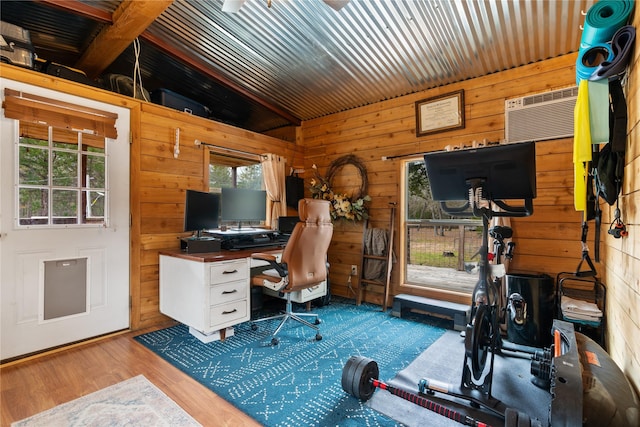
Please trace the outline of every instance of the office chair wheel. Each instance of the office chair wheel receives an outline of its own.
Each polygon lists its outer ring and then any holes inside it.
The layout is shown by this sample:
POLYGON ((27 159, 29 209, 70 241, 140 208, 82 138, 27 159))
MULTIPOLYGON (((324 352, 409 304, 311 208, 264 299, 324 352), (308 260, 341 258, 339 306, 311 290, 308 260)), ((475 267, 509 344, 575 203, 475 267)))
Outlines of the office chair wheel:
POLYGON ((252 331, 256 331, 258 328, 258 326, 254 323, 253 322, 250 326, 252 331))
POLYGON ((318 318, 316 318, 314 322, 315 325, 319 325, 321 322, 322 321, 318 318))
POLYGON ((315 337, 316 341, 318 341, 322 340, 322 335, 319 333, 317 333, 315 337))
POLYGON ((271 344, 274 346, 278 345, 279 343, 279 339, 277 337, 273 337, 271 340, 271 344))
POLYGON ((379 375, 379 371, 377 363, 371 359, 361 356, 351 356, 348 360, 343 369, 341 380, 341 384, 344 391, 353 396, 364 401, 368 400, 372 395, 375 390, 375 386, 373 384, 373 380, 377 380, 379 375))

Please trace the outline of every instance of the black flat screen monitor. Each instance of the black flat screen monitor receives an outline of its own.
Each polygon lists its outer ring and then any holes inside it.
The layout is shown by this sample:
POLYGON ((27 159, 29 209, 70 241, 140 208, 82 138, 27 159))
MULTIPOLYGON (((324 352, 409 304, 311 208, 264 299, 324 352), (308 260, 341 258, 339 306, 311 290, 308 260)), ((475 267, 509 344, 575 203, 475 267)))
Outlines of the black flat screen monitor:
POLYGON ((262 221, 266 219, 266 191, 262 190, 245 189, 237 188, 223 188, 221 192, 221 217, 222 221, 228 221, 237 222, 240 228, 241 222, 262 221))
POLYGON ((278 231, 282 234, 291 234, 296 225, 300 220, 299 216, 280 216, 278 219, 278 231))
POLYGON ((434 201, 452 201, 469 200, 470 180, 478 179, 482 181, 482 197, 487 200, 532 199, 536 197, 536 177, 535 142, 505 144, 474 149, 466 149, 454 151, 425 153, 424 158, 428 178, 434 201))
POLYGON ((190 231, 197 232, 199 237, 202 230, 218 229, 218 220, 220 212, 220 195, 206 192, 202 192, 188 189, 186 192, 184 222, 184 231, 190 231))

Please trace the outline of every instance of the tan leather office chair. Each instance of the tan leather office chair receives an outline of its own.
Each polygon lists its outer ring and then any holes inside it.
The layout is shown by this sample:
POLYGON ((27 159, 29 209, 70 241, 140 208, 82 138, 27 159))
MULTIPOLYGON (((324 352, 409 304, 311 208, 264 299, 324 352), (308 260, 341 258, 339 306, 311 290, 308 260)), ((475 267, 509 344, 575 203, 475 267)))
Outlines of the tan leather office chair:
POLYGON ((307 313, 294 313, 292 310, 291 293, 317 286, 327 279, 327 252, 333 233, 333 227, 330 214, 329 202, 325 200, 307 198, 299 200, 298 209, 300 222, 296 224, 282 254, 281 261, 277 262, 276 258, 273 254, 258 253, 252 254, 252 258, 268 261, 273 268, 253 277, 251 285, 267 287, 287 296, 285 310, 282 314, 255 320, 252 324, 252 328, 257 329, 256 322, 274 319, 283 319, 273 333, 271 341, 274 346, 280 342, 276 335, 288 320, 292 319, 316 330, 316 340, 322 340, 318 326, 320 322, 317 314, 307 313), (302 317, 312 318, 313 324, 302 317))

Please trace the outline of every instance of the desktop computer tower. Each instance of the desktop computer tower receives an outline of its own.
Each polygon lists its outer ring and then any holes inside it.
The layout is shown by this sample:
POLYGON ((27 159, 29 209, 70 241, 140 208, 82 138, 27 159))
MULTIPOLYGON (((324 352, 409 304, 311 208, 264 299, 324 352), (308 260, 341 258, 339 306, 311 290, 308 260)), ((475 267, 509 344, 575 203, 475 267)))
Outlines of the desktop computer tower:
POLYGON ((215 252, 219 252, 221 249, 221 239, 213 238, 202 238, 198 239, 189 237, 190 238, 181 238, 181 250, 188 253, 196 253, 215 252))

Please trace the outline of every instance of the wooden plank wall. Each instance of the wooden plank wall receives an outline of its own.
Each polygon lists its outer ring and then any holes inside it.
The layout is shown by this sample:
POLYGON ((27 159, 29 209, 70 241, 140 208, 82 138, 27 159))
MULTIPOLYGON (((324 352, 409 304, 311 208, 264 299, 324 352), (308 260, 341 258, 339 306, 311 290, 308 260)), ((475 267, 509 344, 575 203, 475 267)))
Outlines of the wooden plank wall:
MULTIPOLYGON (((273 152, 292 158, 293 165, 305 167, 306 185, 312 176, 311 166, 316 163, 322 175, 332 160, 352 152, 364 160, 368 173, 372 226, 385 227, 388 223, 388 202, 399 202, 400 160, 381 161, 382 156, 406 155, 441 149, 448 144, 467 145, 474 140, 498 141, 504 137, 504 100, 573 85, 575 81, 575 55, 568 55, 479 78, 394 99, 304 122, 302 128, 280 136, 294 143, 250 132, 92 88, 3 64, 2 73, 5 77, 130 108, 132 121, 131 208, 131 326, 133 330, 165 322, 158 309, 158 251, 164 247, 177 248, 182 229, 182 206, 185 188, 205 188, 205 151, 192 145, 194 139, 256 153, 273 152), (417 138, 415 134, 415 101, 459 89, 465 89, 466 128, 417 138), (173 159, 175 127, 181 128, 180 156, 173 159)), ((640 99, 638 88, 638 52, 637 48, 626 90, 630 116, 624 187, 620 207, 631 236, 625 240, 605 239, 602 265, 596 264, 608 289, 608 351, 640 390, 640 349, 636 338, 640 332, 640 261, 639 214, 640 174, 640 99)), ((571 139, 537 143, 538 197, 534 202, 534 217, 513 220, 514 238, 518 240, 517 255, 512 264, 513 269, 551 273, 574 270, 580 258, 580 215, 573 211, 572 192, 571 139)), ((354 298, 348 287, 350 264, 359 265, 362 245, 362 223, 338 222, 329 254, 332 293, 354 298)), ((397 267, 393 273, 392 293, 431 294, 402 285, 397 267)), ((336 184, 347 186, 356 178, 340 176, 336 184)), ((366 296, 369 301, 381 303, 381 295, 372 293, 366 296)), ((610 221, 612 212, 605 205, 605 221, 610 221)), ((357 289, 357 278, 353 278, 353 287, 357 289)))
MULTIPOLYGON (((636 39, 635 53, 629 68, 628 78, 624 87, 628 109, 628 132, 622 193, 619 199, 621 215, 629 233, 629 238, 616 239, 604 234, 603 261, 604 267, 602 271, 603 282, 607 285, 607 304, 608 320, 607 327, 608 351, 621 369, 628 375, 638 392, 640 392, 640 327, 640 50, 636 39)), ((615 206, 603 204, 603 227, 607 228, 613 219, 615 206)), ((636 9, 633 25, 636 29, 640 28, 640 14, 636 9)))
MULTIPOLYGON (((368 171, 369 193, 372 197, 371 208, 373 226, 384 227, 388 224, 388 202, 400 202, 400 160, 383 161, 382 156, 399 156, 442 149, 447 145, 470 145, 473 140, 497 141, 504 138, 504 102, 508 99, 575 85, 575 53, 514 69, 304 122, 302 132, 306 168, 316 165, 323 175, 332 160, 348 154, 355 154, 364 161, 368 171), (415 134, 415 101, 459 90, 464 88, 466 125, 464 129, 435 134, 417 138, 415 134)), ((538 196, 534 201, 534 213, 532 217, 511 219, 517 253, 511 264, 511 271, 546 273, 555 278, 557 272, 574 272, 581 258, 581 215, 573 208, 572 138, 536 143, 538 196)), ((599 272, 605 271, 611 297, 607 308, 611 315, 609 334, 613 354, 638 387, 638 359, 640 352, 637 341, 640 314, 635 309, 638 305, 640 239, 632 233, 630 238, 607 251, 606 261, 616 267, 606 269, 599 263, 595 264, 599 272), (620 322, 624 327, 624 333, 613 338, 616 323, 620 322)), ((340 222, 329 251, 332 294, 353 297, 349 284, 350 264, 359 264, 362 238, 362 225, 340 222)), ((638 98, 636 78, 630 89, 629 105, 634 115, 630 145, 634 146, 627 158, 627 170, 632 177, 625 184, 626 215, 630 223, 638 224, 638 174, 640 167, 638 156, 638 98)), ((401 272, 395 267, 392 276, 392 294, 407 293, 469 302, 468 298, 403 285, 401 272)), ((383 297, 378 293, 368 293, 366 300, 380 304, 383 297)), ((592 220, 587 241, 594 242, 594 225, 592 220)), ((358 289, 357 278, 351 278, 351 287, 358 289)), ((345 177, 346 182, 353 181, 355 177, 345 177)), ((396 238, 395 247, 399 247, 400 240, 396 238)))
POLYGON ((132 200, 132 271, 139 273, 132 275, 132 328, 136 329, 156 324, 165 319, 159 312, 159 299, 158 252, 162 249, 179 249, 179 237, 183 236, 183 222, 185 190, 190 189, 204 191, 208 190, 208 149, 194 145, 196 139, 206 143, 251 153, 275 153, 285 156, 291 164, 302 162, 302 152, 294 143, 255 133, 190 115, 152 104, 142 103, 139 125, 140 133, 139 143, 134 145, 132 152, 132 192, 135 196, 132 200), (180 129, 180 151, 178 158, 174 158, 175 134, 176 128, 180 129))
MULTIPOLYGON (((443 149, 447 145, 471 145, 472 141, 498 141, 504 139, 504 104, 506 99, 567 87, 575 85, 575 55, 562 57, 431 90, 304 122, 302 128, 306 167, 316 164, 321 174, 325 174, 330 162, 347 154, 355 154, 364 161, 368 174, 372 227, 387 227, 389 222, 389 202, 400 202, 400 159, 382 160, 383 156, 390 157, 408 155, 443 149), (415 132, 415 101, 459 90, 464 89, 465 105, 465 128, 417 138, 415 132)), ((574 269, 581 253, 580 240, 580 215, 573 210, 572 139, 537 142, 538 197, 534 202, 535 213, 532 217, 512 220, 517 247, 517 256, 512 263, 512 269, 553 274, 574 269)), ((350 264, 359 264, 363 227, 342 221, 335 226, 340 231, 334 238, 330 252, 332 292, 345 296, 351 295, 348 286, 350 264)), ((399 268, 393 268, 392 294, 409 293, 430 296, 438 296, 432 291, 404 286, 399 268)), ((380 293, 370 293, 366 299, 378 303, 382 302, 380 293)), ((444 298, 466 302, 469 298, 448 294, 444 298)), ((395 243, 396 251, 402 256, 403 251, 398 237, 395 243)), ((352 286, 357 289, 357 278, 352 278, 352 286)), ((402 224, 399 215, 395 224, 402 224)))

